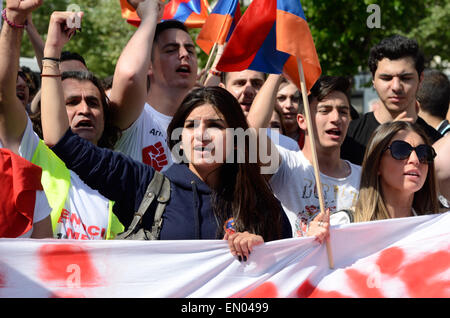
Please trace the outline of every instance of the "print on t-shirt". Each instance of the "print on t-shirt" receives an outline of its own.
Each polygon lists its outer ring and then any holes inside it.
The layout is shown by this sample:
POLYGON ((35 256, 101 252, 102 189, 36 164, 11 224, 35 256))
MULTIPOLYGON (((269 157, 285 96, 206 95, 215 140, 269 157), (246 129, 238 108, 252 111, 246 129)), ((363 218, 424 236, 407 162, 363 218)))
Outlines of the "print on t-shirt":
POLYGON ((167 155, 166 157, 165 150, 163 144, 159 141, 153 145, 148 146, 142 149, 142 153, 143 163, 147 164, 153 167, 155 170, 160 171, 168 164, 167 155))
POLYGON ((82 240, 105 239, 106 237, 106 228, 95 225, 87 225, 81 220, 81 216, 76 213, 72 213, 66 209, 62 209, 61 214, 58 220, 56 230, 55 237, 59 239, 71 239, 82 240))
POLYGON ((130 156, 135 160, 142 162, 151 166, 158 171, 163 171, 169 167, 173 162, 171 153, 166 141, 167 130, 171 117, 162 114, 153 109, 150 105, 146 104, 139 118, 128 128, 122 132, 122 136, 116 144, 114 149, 130 156))
MULTIPOLYGON (((320 207, 318 193, 315 180, 305 177, 304 179, 303 188, 301 196, 301 201, 306 203, 301 210, 297 212, 297 217, 295 223, 295 236, 300 237, 305 236, 307 231, 309 222, 313 220, 320 211, 320 207), (318 204, 310 204, 314 202, 318 204)), ((337 182, 334 184, 329 184, 321 180, 325 207, 330 209, 330 213, 337 211, 339 206, 351 207, 355 206, 359 191, 346 183, 340 184, 337 182)), ((334 178, 329 180, 335 181, 334 178)), ((321 179, 329 179, 324 177, 321 179)))
MULTIPOLYGON (((302 151, 290 151, 279 146, 276 146, 281 157, 281 163, 276 173, 271 177, 270 184, 275 195, 280 201, 286 214, 290 221, 294 237, 306 236, 309 222, 320 212, 320 206, 316 184, 314 169, 302 151)), ((342 178, 336 178, 320 173, 320 178, 322 186, 325 208, 330 208, 331 213, 347 209, 351 209, 354 205, 358 197, 361 166, 354 165, 347 161, 346 163, 350 168, 350 174, 342 178)), ((330 216, 330 225, 336 225, 343 221, 341 212, 330 216)))

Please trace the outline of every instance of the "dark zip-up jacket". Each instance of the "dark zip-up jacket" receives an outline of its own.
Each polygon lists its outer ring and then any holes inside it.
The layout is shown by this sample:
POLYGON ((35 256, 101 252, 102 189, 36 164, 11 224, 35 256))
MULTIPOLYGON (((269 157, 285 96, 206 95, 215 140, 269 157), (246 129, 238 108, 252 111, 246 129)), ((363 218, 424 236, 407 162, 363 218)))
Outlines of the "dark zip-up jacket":
MULTIPOLYGON (((137 211, 155 171, 151 166, 135 161, 124 154, 95 146, 91 143, 81 138, 68 129, 66 133, 52 149, 65 163, 67 167, 76 173, 90 187, 97 190, 104 196, 110 200, 115 201, 113 211, 126 228, 130 225, 135 211, 137 211)), ((208 185, 191 172, 185 164, 174 164, 163 173, 171 182, 171 195, 163 216, 163 223, 160 234, 160 240, 221 239, 217 235, 224 224, 218 224, 211 207, 211 190, 208 185)), ((283 211, 282 238, 288 238, 292 237, 291 227, 287 217, 283 211)), ((150 229, 153 222, 154 208, 146 213, 143 220, 144 227, 150 229)))

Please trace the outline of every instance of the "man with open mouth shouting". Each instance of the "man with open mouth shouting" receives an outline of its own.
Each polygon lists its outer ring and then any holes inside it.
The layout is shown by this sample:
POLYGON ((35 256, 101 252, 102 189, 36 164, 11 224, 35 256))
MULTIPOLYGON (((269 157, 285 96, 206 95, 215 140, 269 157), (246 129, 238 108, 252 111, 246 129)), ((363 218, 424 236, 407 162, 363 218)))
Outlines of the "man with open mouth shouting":
MULTIPOLYGON (((297 119, 298 126, 306 132, 305 145, 301 151, 291 151, 277 145, 277 152, 270 156, 279 156, 280 165, 273 175, 268 175, 269 181, 276 196, 281 202, 290 220, 294 236, 316 236, 319 241, 323 241, 327 234, 327 228, 331 225, 351 222, 352 214, 343 212, 335 213, 341 210, 350 209, 357 200, 361 168, 345 160, 340 160, 340 147, 344 140, 350 121, 350 99, 349 94, 350 84, 347 78, 341 77, 323 76, 315 83, 308 97, 310 108, 313 132, 308 131, 303 103, 300 104, 297 119), (309 137, 312 132, 314 136, 325 205, 331 215, 329 219, 325 213, 320 213, 320 208, 312 162, 313 147, 309 137)), ((281 77, 271 74, 256 98, 248 116, 249 126, 256 128, 265 127, 264 118, 270 118, 274 102, 268 97, 277 87, 281 82, 281 77)))
POLYGON ((110 98, 116 110, 115 122, 123 132, 122 136, 116 145, 115 149, 129 155, 134 159, 150 165, 158 171, 166 170, 172 163, 171 153, 167 146, 167 127, 183 99, 194 86, 197 78, 197 59, 194 43, 183 23, 175 20, 168 20, 156 24, 152 17, 161 16, 164 9, 163 2, 156 0, 151 1, 129 1, 135 8, 141 20, 140 25, 124 49, 117 63, 110 98))

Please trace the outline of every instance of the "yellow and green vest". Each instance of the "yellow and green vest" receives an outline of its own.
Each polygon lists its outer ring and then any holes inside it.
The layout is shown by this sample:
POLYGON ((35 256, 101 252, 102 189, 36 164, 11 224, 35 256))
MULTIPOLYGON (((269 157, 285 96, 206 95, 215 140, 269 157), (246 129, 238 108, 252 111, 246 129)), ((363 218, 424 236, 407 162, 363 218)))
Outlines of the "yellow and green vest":
MULTIPOLYGON (((63 162, 53 151, 48 148, 42 140, 40 140, 35 151, 31 162, 41 167, 42 169, 42 173, 41 182, 50 205, 52 209, 51 216, 53 231, 56 231, 57 223, 60 217, 69 193, 69 189, 71 185, 70 178, 70 172, 63 162)), ((109 217, 106 235, 106 239, 113 239, 118 234, 124 231, 124 227, 120 222, 117 217, 112 211, 114 201, 109 201, 109 217)))

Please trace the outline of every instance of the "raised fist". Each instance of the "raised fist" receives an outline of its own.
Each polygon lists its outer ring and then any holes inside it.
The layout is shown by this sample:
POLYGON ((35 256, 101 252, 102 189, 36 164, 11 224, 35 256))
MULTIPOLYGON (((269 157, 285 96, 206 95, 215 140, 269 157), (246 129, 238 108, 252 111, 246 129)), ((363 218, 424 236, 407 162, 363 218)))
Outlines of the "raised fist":
POLYGON ((27 15, 42 5, 43 0, 6 0, 6 12, 8 20, 14 23, 19 25, 23 25, 27 19, 27 15))

